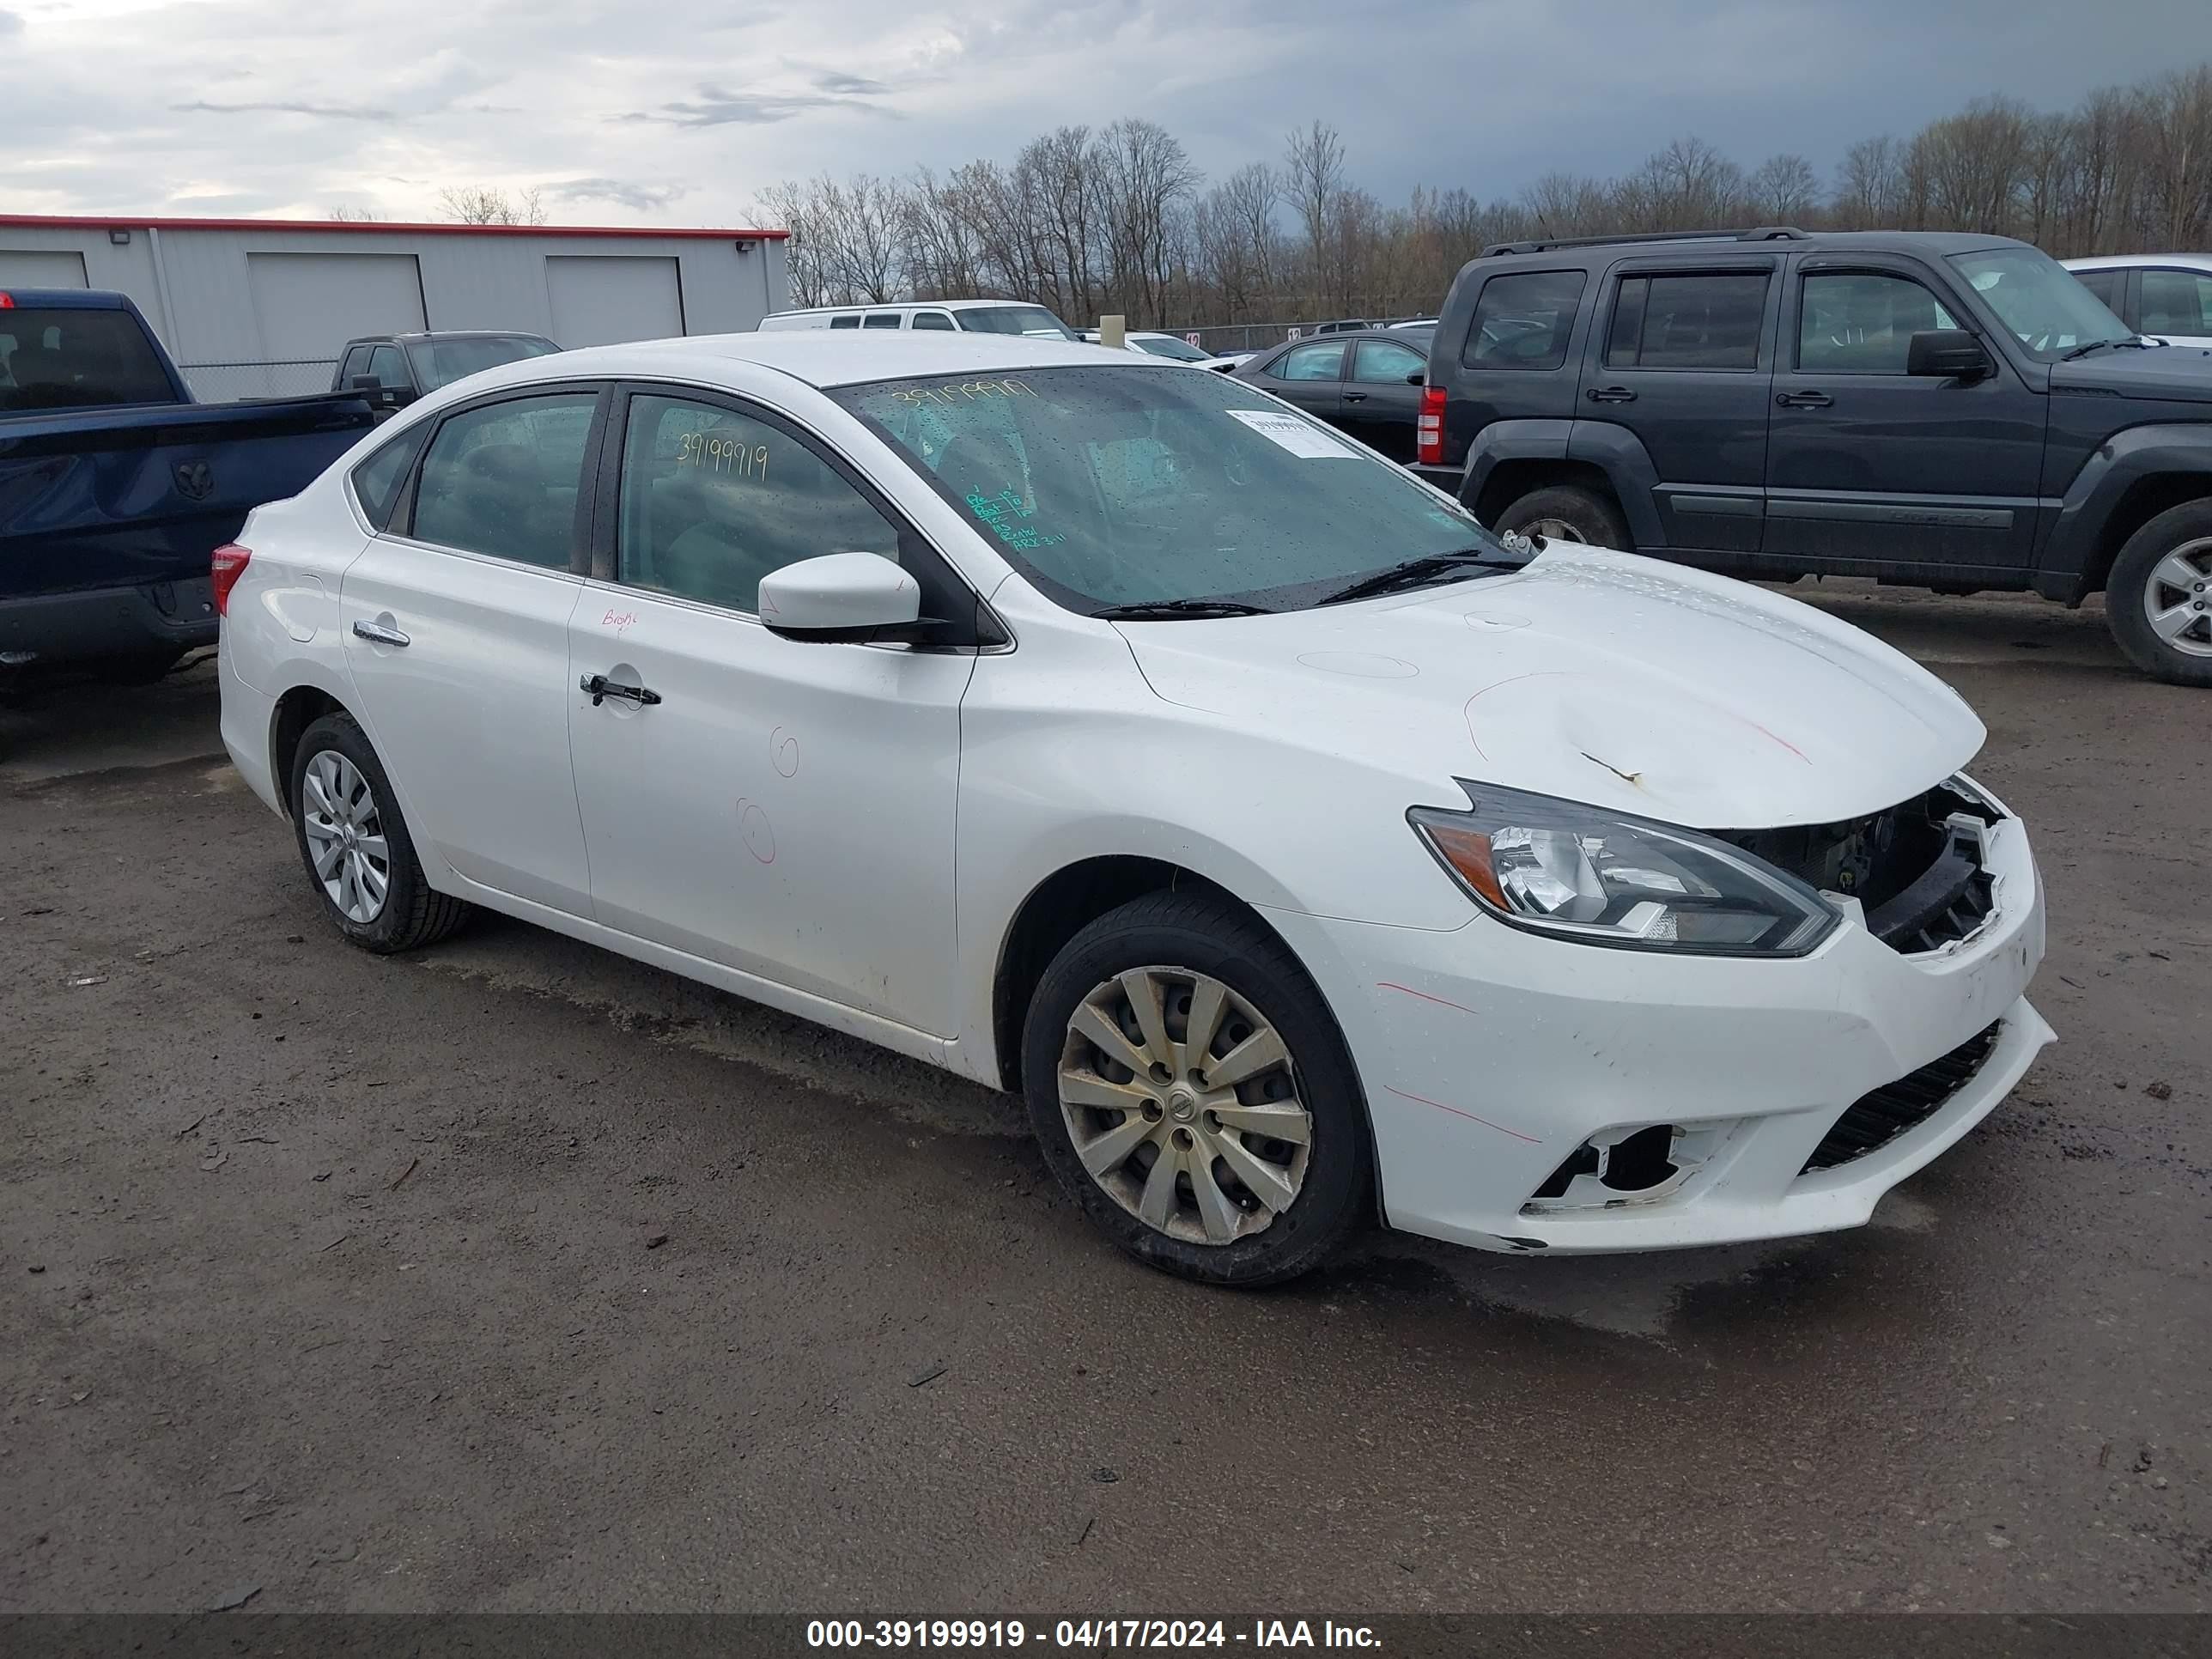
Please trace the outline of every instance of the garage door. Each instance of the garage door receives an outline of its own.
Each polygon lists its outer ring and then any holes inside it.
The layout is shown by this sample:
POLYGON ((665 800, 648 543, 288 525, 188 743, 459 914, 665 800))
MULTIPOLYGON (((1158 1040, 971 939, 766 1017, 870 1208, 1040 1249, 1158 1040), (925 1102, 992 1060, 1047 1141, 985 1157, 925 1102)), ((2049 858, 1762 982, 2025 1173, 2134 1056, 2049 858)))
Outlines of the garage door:
POLYGON ((422 288, 416 258, 410 254, 248 253, 249 285, 266 360, 276 362, 336 361, 347 338, 363 334, 419 331, 425 326, 422 288))
POLYGON ((0 249, 0 288, 84 289, 88 285, 82 255, 74 251, 29 250, 18 251, 0 249))
POLYGON ((549 256, 545 264, 554 339, 565 349, 681 336, 684 331, 678 259, 672 258, 613 256, 549 256))

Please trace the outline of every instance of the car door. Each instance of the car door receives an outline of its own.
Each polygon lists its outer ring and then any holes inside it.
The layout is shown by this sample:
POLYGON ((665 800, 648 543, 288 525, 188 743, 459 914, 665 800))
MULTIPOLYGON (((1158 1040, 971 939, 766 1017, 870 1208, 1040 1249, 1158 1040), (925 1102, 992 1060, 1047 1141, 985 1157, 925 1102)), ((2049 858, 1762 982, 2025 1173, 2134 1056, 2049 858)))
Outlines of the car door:
POLYGON ((1903 259, 1807 259, 1793 273, 1785 314, 1786 362, 1774 378, 1775 412, 1769 436, 1765 551, 1808 568, 1869 573, 1909 568, 1922 574, 2020 571, 2028 564, 2035 535, 2045 434, 2045 403, 1993 349, 1994 374, 1976 380, 1906 374, 1910 337, 1916 331, 1961 326, 1971 313, 1931 272, 1903 259))
POLYGON ((1426 366, 1426 355, 1405 342, 1383 339, 1357 340, 1349 372, 1342 387, 1340 426, 1390 459, 1407 464, 1415 459, 1415 434, 1426 366))
POLYGON ((2172 347, 2197 349, 2212 347, 2212 272, 2173 267, 2143 267, 2136 273, 2139 320, 2129 324, 2144 335, 2165 340, 2172 347))
POLYGON ((1583 375, 1580 419, 1625 426, 1650 458, 1656 477, 1654 498, 1669 549, 1750 555, 1759 550, 1778 262, 1771 258, 1735 258, 1697 264, 1630 260, 1611 272, 1606 326, 1596 357, 1583 375))
POLYGON ((346 569, 340 584, 340 630, 361 720, 393 781, 418 846, 482 885, 573 915, 590 915, 589 884, 568 751, 568 623, 583 589, 590 453, 605 398, 599 388, 575 385, 508 392, 463 406, 439 421, 391 523, 346 569))
POLYGON ((1312 342, 1296 345, 1285 351, 1263 369, 1258 381, 1268 390, 1334 425, 1339 423, 1342 410, 1343 377, 1349 352, 1348 343, 1341 340, 1312 342))
POLYGON ((942 1036, 956 1030, 952 877, 961 698, 974 668, 973 651, 793 640, 764 627, 757 611, 761 576, 820 554, 866 550, 900 561, 921 583, 926 616, 971 594, 839 457, 770 410, 717 393, 632 388, 603 465, 595 578, 574 619, 567 714, 598 920, 637 937, 942 1036), (583 689, 597 675, 621 689, 610 696, 583 689))

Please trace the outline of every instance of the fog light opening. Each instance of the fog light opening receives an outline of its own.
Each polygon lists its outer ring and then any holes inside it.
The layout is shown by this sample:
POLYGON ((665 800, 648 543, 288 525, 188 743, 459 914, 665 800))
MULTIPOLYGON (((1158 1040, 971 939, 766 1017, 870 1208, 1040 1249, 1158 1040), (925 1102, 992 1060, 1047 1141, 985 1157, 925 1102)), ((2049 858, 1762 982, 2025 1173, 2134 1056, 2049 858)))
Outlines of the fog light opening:
POLYGON ((1676 1166, 1670 1158, 1676 1130, 1672 1125, 1653 1125, 1632 1133, 1608 1148, 1601 1177, 1601 1183, 1611 1190, 1626 1193, 1644 1192, 1664 1184, 1676 1174, 1676 1166))

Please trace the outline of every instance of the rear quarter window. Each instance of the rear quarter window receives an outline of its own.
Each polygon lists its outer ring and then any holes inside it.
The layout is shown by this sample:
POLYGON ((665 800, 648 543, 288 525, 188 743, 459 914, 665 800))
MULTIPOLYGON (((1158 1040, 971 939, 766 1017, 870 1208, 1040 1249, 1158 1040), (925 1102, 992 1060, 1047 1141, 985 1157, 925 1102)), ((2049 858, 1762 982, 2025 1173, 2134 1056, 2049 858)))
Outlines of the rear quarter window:
POLYGON ((1490 277, 1482 289, 1461 359, 1465 366, 1476 368, 1556 369, 1564 365, 1587 276, 1581 270, 1505 273, 1490 277))
POLYGON ((428 424, 420 423, 383 445, 353 469, 350 479, 356 502, 374 529, 380 532, 388 526, 428 424))

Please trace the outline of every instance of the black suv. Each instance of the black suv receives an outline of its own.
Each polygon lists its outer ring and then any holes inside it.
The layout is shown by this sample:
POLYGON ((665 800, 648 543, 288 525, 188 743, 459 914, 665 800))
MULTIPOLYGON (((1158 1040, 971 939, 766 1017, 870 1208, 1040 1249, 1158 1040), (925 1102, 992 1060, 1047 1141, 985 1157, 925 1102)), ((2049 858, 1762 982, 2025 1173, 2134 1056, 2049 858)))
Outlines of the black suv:
POLYGON ((2173 682, 2212 686, 2212 351, 2146 343, 2040 250, 2008 238, 1936 233, 1815 233, 1765 227, 1755 230, 1505 244, 1487 250, 1458 272, 1433 339, 1421 413, 1417 468, 1494 527, 1604 544, 1752 576, 1848 574, 1954 592, 2027 588, 2070 605, 2106 588, 2112 630, 2139 667, 2173 682))
POLYGON ((346 343, 333 378, 333 391, 355 391, 368 398, 379 420, 421 397, 465 376, 508 362, 557 352, 561 348, 546 337, 529 333, 483 331, 447 331, 357 337, 346 343))

